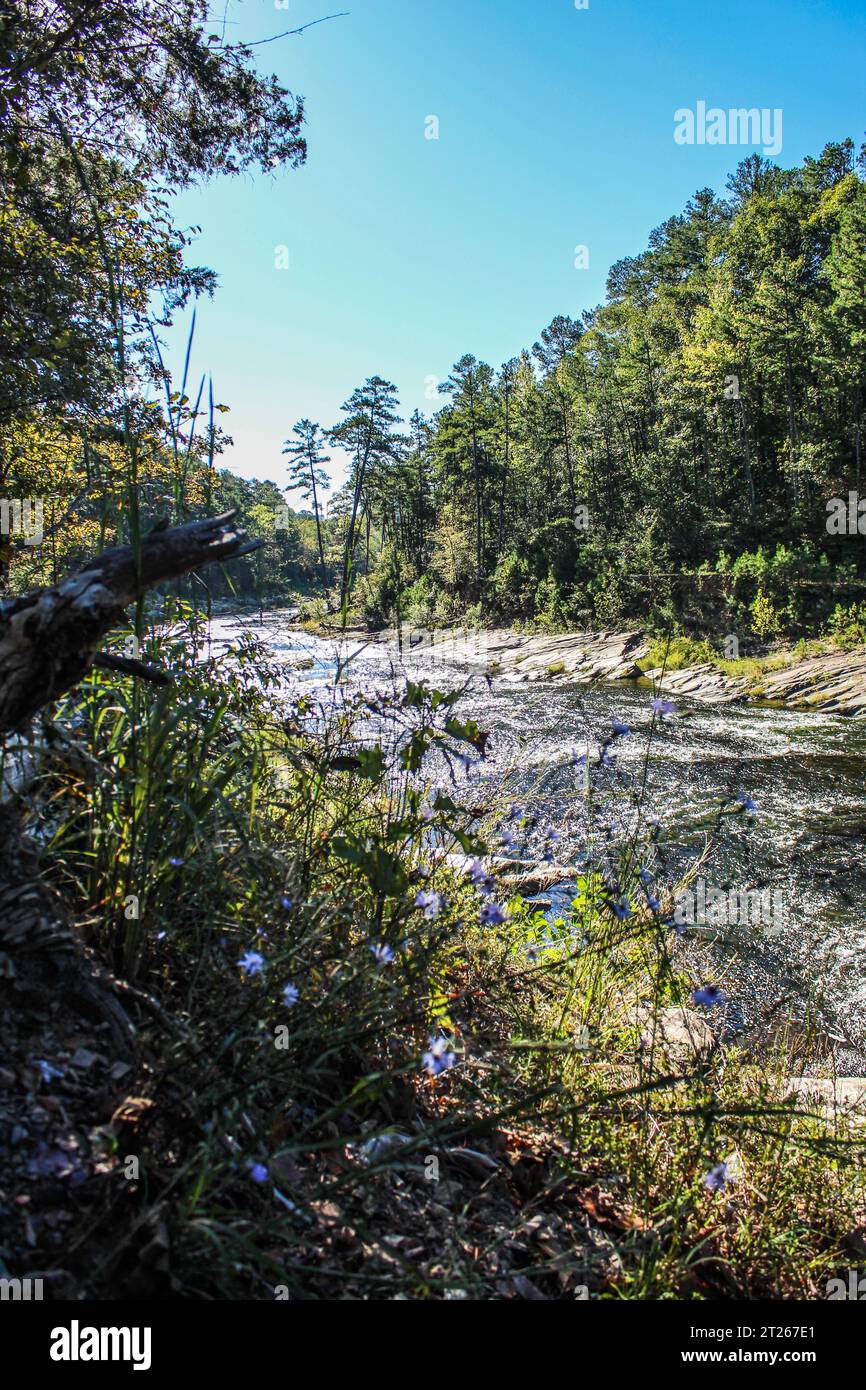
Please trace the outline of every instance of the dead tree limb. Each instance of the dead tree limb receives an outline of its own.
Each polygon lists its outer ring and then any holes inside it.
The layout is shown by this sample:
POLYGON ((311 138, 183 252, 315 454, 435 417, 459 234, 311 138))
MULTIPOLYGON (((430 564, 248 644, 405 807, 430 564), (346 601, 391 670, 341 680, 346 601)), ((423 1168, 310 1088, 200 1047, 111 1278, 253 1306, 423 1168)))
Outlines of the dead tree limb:
POLYGON ((124 623, 124 610, 155 585, 181 576, 213 562, 235 559, 257 549, 263 542, 249 539, 234 523, 235 511, 217 517, 147 534, 142 539, 138 555, 131 546, 108 550, 56 586, 0 603, 0 734, 19 729, 42 707, 78 683, 92 668, 98 644, 107 632, 124 623))
MULTIPOLYGON (((150 588, 210 564, 244 556, 262 545, 234 525, 234 512, 170 529, 154 530, 142 539, 138 552, 127 546, 106 551, 59 584, 0 604, 0 736, 21 728, 37 711, 78 683, 97 664, 165 680, 164 675, 140 664, 108 660, 96 650, 107 632, 125 622, 124 610, 150 588)), ((133 1029, 115 995, 121 987, 79 947, 64 903, 42 875, 35 846, 22 833, 13 804, 0 805, 0 979, 12 979, 20 992, 27 986, 39 996, 48 988, 58 989, 83 1012, 109 1022, 116 1045, 129 1047, 133 1029)))

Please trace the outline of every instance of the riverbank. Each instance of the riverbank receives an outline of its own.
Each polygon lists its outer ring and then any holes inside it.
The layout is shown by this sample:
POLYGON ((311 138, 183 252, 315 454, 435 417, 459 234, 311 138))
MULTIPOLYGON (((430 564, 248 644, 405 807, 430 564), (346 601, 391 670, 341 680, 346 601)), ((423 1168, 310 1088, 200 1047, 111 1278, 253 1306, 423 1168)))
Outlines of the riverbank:
MULTIPOLYGON (((635 732, 589 770, 598 819, 617 828, 589 864, 577 865, 585 782, 572 745, 611 728, 610 688, 572 689, 547 669, 557 660, 610 673, 633 661, 640 645, 602 639, 560 654, 528 645, 536 683, 475 680, 453 701, 393 680, 393 653, 380 642, 324 642, 267 612, 251 621, 215 622, 209 635, 155 627, 146 650, 176 681, 131 698, 117 674, 99 673, 76 694, 65 720, 93 732, 85 830, 81 832, 81 772, 51 755, 51 797, 30 807, 47 874, 66 885, 67 909, 105 969, 127 950, 120 996, 135 1032, 121 1052, 103 1028, 84 1027, 65 998, 27 1010, 11 986, 0 1007, 7 1046, 0 1081, 0 1259, 12 1276, 45 1271, 69 1297, 489 1299, 816 1298, 849 1262, 864 1210, 856 1066, 785 995, 776 972, 756 976, 755 954, 669 929, 669 897, 697 856, 679 797, 687 790, 697 810, 748 788, 762 812, 725 817, 743 852, 713 872, 746 886, 766 856, 760 835, 781 847, 780 816, 803 803, 792 774, 819 749, 832 760, 832 797, 862 798, 863 764, 851 761, 846 784, 835 752, 852 732, 816 718, 787 762, 790 715, 698 709, 690 719, 654 719, 646 689, 617 686, 618 715, 635 732), (121 837, 145 767, 152 797, 148 838, 121 837), (645 811, 659 810, 658 828, 618 821, 623 791, 641 786, 645 811), (553 914, 527 897, 569 879, 553 914)), ((796 880, 797 936, 811 961, 819 953, 806 928, 826 915, 796 880)), ((464 683, 445 665, 429 683, 450 691, 464 683)))
POLYGON ((658 653, 659 643, 641 631, 548 634, 526 634, 504 629, 422 632, 407 628, 382 630, 371 639, 397 647, 403 655, 423 661, 484 670, 488 674, 512 683, 546 682, 583 685, 604 681, 646 681, 667 695, 686 697, 707 704, 760 703, 793 710, 813 710, 860 718, 866 716, 866 646, 843 652, 828 642, 812 644, 808 655, 801 655, 796 647, 777 648, 763 660, 701 662, 674 670, 646 662, 650 653, 658 653))
POLYGON ((730 674, 709 663, 674 671, 652 668, 643 673, 667 694, 680 695, 710 703, 762 702, 790 709, 815 710, 858 718, 866 717, 866 649, 860 648, 850 651, 838 651, 829 646, 819 654, 799 659, 790 652, 790 664, 755 675, 730 674))

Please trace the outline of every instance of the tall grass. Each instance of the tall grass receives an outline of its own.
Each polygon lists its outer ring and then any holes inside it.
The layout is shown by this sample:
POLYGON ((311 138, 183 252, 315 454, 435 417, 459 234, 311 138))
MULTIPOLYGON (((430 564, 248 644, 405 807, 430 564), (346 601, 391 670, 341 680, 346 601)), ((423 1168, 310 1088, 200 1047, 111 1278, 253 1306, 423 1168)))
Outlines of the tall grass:
MULTIPOLYGON (((618 828, 600 825, 592 791, 606 764, 592 755, 573 790, 583 842, 572 907, 554 922, 517 896, 506 904, 480 867, 476 885, 455 867, 454 853, 483 863, 510 813, 464 788, 461 770, 484 757, 485 733, 459 714, 460 693, 408 682, 382 694, 358 686, 340 663, 327 700, 293 691, 265 649, 249 639, 217 657, 209 647, 208 613, 165 593, 138 607, 127 633, 175 682, 160 691, 95 671, 57 712, 88 756, 74 765, 47 761, 28 813, 50 873, 70 898, 90 948, 138 991, 129 1001, 140 1031, 129 1102, 106 1132, 105 1197, 94 1221, 69 1243, 91 1294, 198 1297, 573 1297, 581 1287, 606 1297, 810 1296, 843 1257, 843 1240, 862 1214, 862 1131, 844 1118, 810 1115, 785 1097, 786 1055, 747 1064, 719 1029, 698 1048, 671 1047, 664 1012, 679 1005, 692 1017, 689 963, 665 917, 671 895, 658 828, 649 826, 645 774, 628 791, 618 828), (131 1183, 123 1169, 129 1154, 139 1158, 140 1176, 131 1183), (726 1162, 724 1184, 707 1181, 726 1162)), ((192 444, 203 388, 187 402, 188 350, 181 393, 166 388, 165 448, 174 461, 174 519, 188 515, 190 479, 214 465, 213 411, 205 460, 192 444)), ((142 461, 125 385, 120 407, 128 463, 126 528, 133 546, 141 544, 142 461)), ((121 293, 105 246, 122 382, 128 376, 121 293)))
POLYGON ((174 687, 131 694, 121 679, 99 672, 68 700, 61 717, 78 729, 94 759, 87 776, 53 768, 37 804, 51 869, 72 896, 95 949, 161 1009, 143 1015, 139 1074, 130 1090, 151 1102, 134 1131, 116 1133, 113 1177, 102 1218, 105 1256, 87 1276, 98 1294, 140 1290, 134 1255, 155 1224, 169 1233, 172 1275, 145 1284, 148 1297, 502 1297, 529 1287, 547 1297, 696 1297, 815 1296, 844 1256, 844 1241, 862 1213, 862 1131, 845 1117, 812 1115, 786 1096, 791 1061, 782 1048, 756 1063, 717 1027, 707 1039, 691 1001, 697 966, 671 927, 664 838, 641 799, 641 774, 614 827, 599 824, 595 784, 615 774, 595 753, 574 771, 579 815, 555 856, 573 865, 578 889, 569 910, 553 921, 533 906, 461 871, 460 856, 494 867, 497 836, 513 837, 512 855, 547 842, 537 787, 515 813, 506 777, 499 802, 464 774, 467 763, 483 770, 484 732, 460 717, 460 695, 411 682, 380 692, 358 685, 340 662, 330 689, 313 696, 295 691, 266 650, 248 638, 216 657, 201 619, 176 601, 150 613, 145 652, 174 671, 174 687), (664 1022, 674 1008, 694 1022, 698 1046, 672 1045, 664 1022), (131 1205, 121 1159, 133 1152, 141 1158, 140 1203, 131 1205), (711 1173, 725 1162, 725 1183, 712 1191, 711 1173))

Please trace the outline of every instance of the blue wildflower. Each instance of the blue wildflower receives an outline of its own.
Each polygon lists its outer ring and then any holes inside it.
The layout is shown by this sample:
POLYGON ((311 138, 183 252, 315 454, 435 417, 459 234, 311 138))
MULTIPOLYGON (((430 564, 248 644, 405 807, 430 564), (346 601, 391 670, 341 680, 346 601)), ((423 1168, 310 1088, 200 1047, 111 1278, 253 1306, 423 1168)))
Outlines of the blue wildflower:
POLYGON ((738 799, 739 803, 746 812, 753 813, 757 811, 758 809, 757 803, 750 797, 742 794, 738 799))
POLYGON ((660 697, 653 697, 651 701, 651 707, 654 713, 663 718, 675 713, 676 709, 675 703, 660 697))
POLYGON ((168 859, 168 865, 174 868, 179 868, 185 866, 185 859, 178 856, 173 856, 168 859))
POLYGON ((279 904, 283 910, 288 911, 292 910, 294 903, 293 899, 286 895, 282 895, 279 900, 279 904))
POLYGON ((630 727, 616 718, 612 718, 611 722, 613 731, 614 737, 624 737, 630 735, 632 731, 630 727))
POLYGON ((432 1076, 437 1076, 455 1065, 457 1059, 447 1038, 441 1036, 429 1039, 429 1050, 422 1055, 422 1065, 428 1074, 432 1076))
POLYGON ((63 1070, 55 1067, 50 1063, 43 1059, 36 1059, 35 1064, 39 1070, 43 1080, 49 1082, 56 1078, 61 1078, 65 1075, 63 1070))
POLYGON ((709 1009, 720 1005, 725 1002, 727 996, 717 985, 707 985, 695 990, 692 997, 694 1003, 709 1009))
POLYGON ((395 958, 395 954, 392 948, 384 943, 377 945, 370 945, 369 948, 378 964, 388 964, 393 962, 395 958))
POLYGON ((415 906, 422 909, 425 918, 429 920, 436 919, 445 905, 445 899, 438 892, 422 890, 416 895, 415 906))
POLYGON ((704 1186, 711 1192, 716 1192, 721 1190, 726 1186, 730 1176, 727 1162, 721 1162, 710 1169, 703 1179, 704 1186))
POLYGON ((470 866, 468 871, 474 885, 478 891, 484 894, 488 894, 492 892, 494 888, 494 880, 487 872, 482 863, 479 859, 475 859, 470 866))
POLYGON ((299 990, 293 983, 287 983, 284 987, 282 992, 284 1001, 287 1006, 291 1008, 298 1001, 299 995, 299 990))
POLYGON ((618 920, 624 920, 632 915, 632 908, 627 898, 623 897, 622 898, 610 900, 610 906, 614 914, 618 920))
POLYGON ((251 1163, 249 1166, 251 1179, 258 1184, 265 1183, 268 1179, 268 1171, 267 1167, 259 1163, 251 1163))
POLYGON ((236 963, 244 973, 249 976, 254 976, 261 973, 265 965, 264 957, 260 953, 252 951, 247 951, 236 963))
POLYGON ((505 909, 501 906, 494 902, 485 902, 481 908, 480 913, 480 920, 482 925, 498 925, 505 921, 506 915, 505 909))

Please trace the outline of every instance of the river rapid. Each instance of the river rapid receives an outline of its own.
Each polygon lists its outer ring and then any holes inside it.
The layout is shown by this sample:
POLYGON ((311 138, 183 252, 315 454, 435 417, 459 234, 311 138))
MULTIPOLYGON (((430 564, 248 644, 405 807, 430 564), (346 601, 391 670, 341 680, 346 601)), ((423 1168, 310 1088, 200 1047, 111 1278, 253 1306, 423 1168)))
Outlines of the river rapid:
MULTIPOLYGON (((714 847, 681 910, 687 933, 712 952, 714 970, 739 1001, 732 1028, 747 1026, 770 1000, 784 995, 794 1016, 814 1015, 836 1042, 836 1063, 841 1073, 866 1073, 866 721, 747 705, 712 706, 677 698, 673 713, 653 719, 652 691, 632 681, 586 687, 549 682, 513 683, 470 667, 447 666, 424 650, 407 658, 386 643, 349 638, 339 643, 310 635, 293 626, 290 615, 278 613, 214 619, 211 641, 217 654, 247 631, 265 642, 292 692, 330 699, 339 662, 349 659, 343 680, 364 690, 391 690, 408 676, 445 689, 467 686, 457 713, 491 731, 488 756, 461 777, 496 789, 522 812, 532 810, 532 830, 513 829, 515 856, 537 859, 545 849, 555 862, 570 864, 587 834, 586 765, 579 761, 588 751, 596 812, 591 833, 615 843, 655 816, 661 826, 650 866, 660 886, 676 883, 712 839, 714 847), (598 764, 599 746, 611 737, 613 718, 632 730, 609 746, 613 765, 598 764), (738 799, 755 803, 754 811, 737 804, 738 799)), ((573 885, 566 882, 544 894, 551 919, 567 905, 573 885)))

